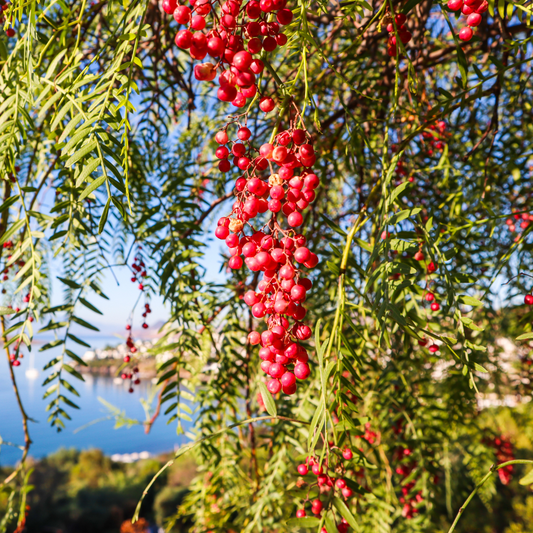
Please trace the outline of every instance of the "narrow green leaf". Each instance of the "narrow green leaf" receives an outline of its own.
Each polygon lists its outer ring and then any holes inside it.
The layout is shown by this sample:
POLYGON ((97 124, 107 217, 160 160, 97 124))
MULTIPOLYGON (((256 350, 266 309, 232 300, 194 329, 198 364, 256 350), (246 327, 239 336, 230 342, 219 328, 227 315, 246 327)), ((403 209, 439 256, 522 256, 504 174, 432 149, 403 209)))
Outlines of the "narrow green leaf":
POLYGON ((483 306, 483 303, 477 299, 473 297, 465 295, 459 297, 459 300, 462 304, 472 306, 483 306))
POLYGON ((88 301, 81 297, 80 296, 79 301, 80 303, 89 309, 96 313, 100 315, 103 315, 103 313, 88 301))
POLYGON ((357 522, 349 509, 346 505, 344 501, 337 497, 333 497, 333 504, 339 512, 343 518, 347 521, 350 526, 356 530, 358 530, 358 526, 357 522))
POLYGON ((288 526, 293 527, 309 528, 316 527, 320 524, 320 520, 315 517, 305 517, 303 518, 293 518, 289 519, 286 523, 288 526))
POLYGON ((79 197, 80 202, 81 201, 89 195, 105 182, 106 177, 103 175, 98 178, 97 178, 83 191, 79 197))
POLYGON ((85 347, 90 348, 91 348, 91 346, 85 342, 74 335, 70 333, 66 335, 75 342, 85 347))
POLYGON ((98 167, 100 163, 99 159, 93 158, 87 162, 83 169, 79 175, 76 180, 76 187, 80 187, 85 181, 88 176, 98 167))
POLYGON ((517 341, 522 340, 526 340, 533 339, 533 332, 529 332, 521 335, 516 338, 517 341))
POLYGON ((108 214, 111 201, 111 197, 108 197, 107 201, 105 205, 99 222, 99 226, 98 233, 100 234, 102 233, 108 218, 108 214))
POLYGON ((20 199, 20 196, 18 194, 7 199, 0 207, 0 212, 2 212, 6 209, 8 208, 15 203, 20 199))
POLYGON ((3 244, 9 240, 11 236, 23 227, 25 223, 25 219, 23 219, 16 222, 7 229, 0 239, 0 245, 3 244))
POLYGON ((78 317, 74 316, 72 316, 72 321, 73 321, 86 328, 95 331, 100 331, 99 329, 86 321, 78 317))
POLYGON ((63 364, 61 368, 65 370, 69 373, 78 379, 82 381, 85 381, 82 375, 72 367, 71 366, 67 364, 63 364))
POLYGON ((264 382, 260 381, 259 380, 258 384, 267 412, 272 416, 277 416, 277 411, 276 406, 274 400, 272 396, 268 390, 264 382))
POLYGON ((67 278, 62 278, 58 276, 57 279, 61 280, 60 281, 68 286, 73 289, 80 289, 82 286, 75 282, 71 280, 65 279, 67 278))

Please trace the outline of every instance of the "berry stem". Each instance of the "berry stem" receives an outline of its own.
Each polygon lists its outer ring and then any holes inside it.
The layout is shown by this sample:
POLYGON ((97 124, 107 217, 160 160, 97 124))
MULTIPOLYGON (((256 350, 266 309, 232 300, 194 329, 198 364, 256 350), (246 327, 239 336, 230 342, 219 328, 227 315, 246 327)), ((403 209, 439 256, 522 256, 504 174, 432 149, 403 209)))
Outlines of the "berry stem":
POLYGON ((529 464, 533 465, 533 460, 511 460, 497 465, 493 464, 488 472, 477 485, 460 508, 448 532, 449 533, 453 532, 463 513, 470 502, 479 490, 491 476, 494 472, 506 467, 506 466, 518 464, 529 464))

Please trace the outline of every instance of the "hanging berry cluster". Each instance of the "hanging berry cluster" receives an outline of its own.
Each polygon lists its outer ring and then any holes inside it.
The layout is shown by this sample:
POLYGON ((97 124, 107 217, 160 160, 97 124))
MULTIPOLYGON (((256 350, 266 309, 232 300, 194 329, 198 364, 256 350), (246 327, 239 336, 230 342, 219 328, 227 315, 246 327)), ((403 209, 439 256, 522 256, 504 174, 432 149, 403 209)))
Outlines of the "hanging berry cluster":
POLYGON ((388 55, 395 58, 397 54, 397 38, 398 36, 404 46, 412 40, 412 33, 404 26, 407 19, 406 15, 402 13, 394 15, 394 22, 390 21, 387 25, 387 30, 389 34, 387 50, 388 55))
MULTIPOLYGON (((302 518, 306 516, 306 505, 310 504, 312 515, 320 516, 325 507, 329 507, 329 500, 336 496, 347 500, 353 496, 353 490, 347 485, 351 484, 356 486, 357 490, 363 490, 361 487, 348 479, 347 475, 351 476, 350 463, 353 457, 353 451, 346 446, 344 449, 332 448, 327 460, 321 461, 315 457, 308 457, 305 462, 297 467, 298 474, 302 476, 297 483, 298 488, 307 487, 307 496, 302 507, 296 511, 296 518, 302 518), (316 481, 309 477, 316 476, 316 481)), ((348 523, 343 519, 337 526, 338 532, 348 532, 348 523)))
MULTIPOLYGON (((145 301, 142 315, 143 319, 142 328, 146 330, 149 326, 146 322, 147 315, 152 312, 150 305, 146 299, 146 289, 143 282, 147 275, 146 266, 143 260, 142 253, 142 245, 137 245, 137 254, 134 258, 134 262, 131 266, 132 270, 131 282, 138 283, 138 289, 142 292, 139 297, 130 316, 130 319, 125 329, 129 332, 126 342, 129 352, 123 358, 125 364, 129 365, 133 356, 137 351, 131 332, 132 328, 133 312, 142 294, 145 301)), ((138 367, 134 366, 131 370, 126 369, 122 372, 121 376, 123 380, 129 380, 129 391, 131 394, 134 390, 132 386, 140 384, 140 380, 138 367)))
POLYGON ((488 0, 448 0, 447 7, 453 11, 461 11, 461 13, 467 17, 466 24, 459 32, 459 38, 463 41, 469 41, 473 36, 473 28, 479 26, 482 20, 482 13, 488 10, 488 0))
MULTIPOLYGON (((511 441, 507 438, 501 435, 495 437, 483 439, 483 443, 494 448, 496 458, 498 463, 501 463, 514 460, 515 458, 511 441)), ((514 465, 508 465, 498 470, 498 475, 500 480, 503 485, 508 485, 512 478, 512 474, 514 470, 514 465)))
MULTIPOLYGON (((256 291, 249 290, 243 297, 255 318, 266 320, 267 329, 261 333, 252 330, 247 340, 253 345, 260 345, 261 368, 270 378, 266 386, 273 395, 282 390, 286 394, 293 394, 296 390, 296 379, 304 380, 309 376, 308 355, 301 343, 311 337, 311 329, 301 322, 307 313, 302 304, 312 286, 311 280, 307 278, 301 268, 313 269, 318 264, 318 258, 306 245, 306 238, 293 229, 303 224, 303 212, 315 198, 315 191, 320 179, 309 169, 316 159, 306 131, 296 128, 291 128, 276 135, 272 143, 264 143, 259 150, 259 155, 248 161, 244 173, 235 184, 235 200, 231 215, 220 219, 215 234, 217 238, 225 240, 231 255, 228 265, 233 269, 239 269, 245 264, 253 272, 263 272, 256 291), (270 221, 257 231, 251 224, 250 220, 265 212, 271 213, 270 221), (268 168, 270 175, 266 180, 261 178, 261 171, 268 168), (286 225, 279 224, 286 217, 286 225)), ((226 142, 227 135, 224 130, 224 136, 217 134, 218 140, 226 142)), ((237 146, 246 146, 241 143, 234 143, 232 150, 237 146)), ((237 136, 243 138, 240 127, 237 136)), ((248 146, 247 152, 252 154, 252 147, 248 146)))
POLYGON ((411 519, 419 512, 418 507, 422 504, 423 500, 422 491, 418 491, 414 490, 417 481, 413 474, 418 465, 416 460, 411 460, 412 450, 407 447, 400 447, 395 450, 394 458, 399 464, 395 469, 395 473, 400 477, 401 481, 397 484, 401 485, 401 495, 398 500, 403 504, 402 515, 404 518, 411 519))
MULTIPOLYGON (((132 393, 134 392, 133 385, 137 385, 140 384, 139 370, 137 366, 134 366, 128 370, 127 366, 123 373, 122 371, 121 378, 124 380, 129 380, 129 385, 128 392, 132 393)), ((131 325, 127 324, 126 329, 130 332, 126 341, 129 352, 128 354, 124 356, 123 360, 126 365, 128 365, 131 361, 132 356, 138 351, 134 343, 131 333, 131 325)))
MULTIPOLYGON (((216 60, 217 64, 203 63, 195 66, 194 75, 200 81, 213 81, 220 70, 218 98, 225 102, 230 102, 237 107, 243 107, 249 98, 254 98, 257 93, 256 77, 264 70, 264 63, 260 60, 251 58, 263 51, 270 52, 287 43, 287 36, 280 31, 280 26, 289 25, 293 18, 293 13, 286 7, 286 0, 249 0, 244 7, 241 0, 229 0, 221 4, 221 12, 213 15, 213 28, 207 28, 206 16, 211 13, 215 4, 210 0, 190 0, 190 6, 176 4, 176 0, 163 0, 162 7, 165 13, 172 14, 177 23, 188 27, 176 33, 175 42, 178 47, 188 51, 193 59, 202 60, 208 55, 216 60)), ((271 98, 266 97, 261 100, 260 107, 265 112, 271 111, 275 105, 271 98)))
MULTIPOLYGON (((12 257, 11 254, 6 257, 1 275, 2 275, 1 281, 5 284, 10 281, 10 273, 14 271, 11 281, 15 279, 21 268, 25 266, 26 262, 22 259, 14 262, 11 261, 12 257)), ((13 309, 15 313, 20 313, 22 307, 26 313, 30 310, 23 304, 29 304, 31 298, 29 293, 27 293, 20 299, 20 304, 16 305, 13 300, 5 306, 9 308, 13 309)), ((20 366, 23 355, 20 351, 20 340, 16 340, 14 346, 14 352, 10 354, 9 358, 11 363, 14 367, 20 366)), ((20 245, 14 244, 12 240, 8 240, 1 246, 4 250, 12 252, 16 247, 20 245)), ((2 295, 7 293, 6 285, 4 285, 1 290, 2 295)), ((28 320, 33 323, 34 318, 30 313, 28 320)), ((11 298, 15 298, 14 294, 11 298)))
POLYGON ((444 149, 445 143, 450 136, 450 132, 447 131, 447 125, 444 120, 440 120, 435 124, 431 124, 427 126, 429 131, 423 131, 420 136, 419 148, 421 155, 430 157, 434 155, 435 150, 440 152, 444 149))
POLYGON ((517 235, 515 237, 514 241, 517 242, 521 239, 522 235, 520 231, 521 230, 523 231, 528 228, 531 221, 533 221, 533 214, 523 213, 522 214, 514 213, 512 218, 506 219, 506 224, 510 232, 515 233, 516 231, 517 235))
MULTIPOLYGON (((216 151, 219 170, 227 173, 233 165, 243 172, 235 184, 235 200, 231 214, 219 220, 215 235, 226 242, 230 250, 229 269, 240 269, 245 264, 253 272, 263 272, 256 291, 249 291, 243 296, 254 317, 266 321, 267 329, 261 333, 252 330, 248 338, 252 345, 260 345, 261 368, 270 376, 267 387, 270 392, 292 394, 296 391, 296 381, 309 377, 308 355, 301 343, 311 337, 311 329, 302 322, 307 312, 302 305, 313 283, 305 275, 301 267, 312 269, 318 264, 318 257, 306 247, 306 238, 294 230, 303 224, 303 211, 314 201, 319 179, 311 170, 316 158, 309 134, 305 129, 291 122, 289 129, 273 133, 269 142, 257 149, 251 144, 252 133, 245 123, 234 120, 214 136, 220 147, 216 151), (269 221, 257 230, 250 222, 253 218, 266 213, 270 215, 269 221), (237 140, 231 141, 227 130, 233 124, 237 125, 237 140)), ((178 4, 173 0, 163 0, 163 11, 173 14, 175 21, 188 27, 177 32, 175 40, 177 47, 188 50, 192 58, 201 61, 208 55, 217 60, 216 64, 204 63, 195 66, 194 75, 200 81, 213 81, 219 73, 217 95, 220 100, 241 107, 261 92, 256 77, 265 69, 264 62, 256 56, 262 52, 270 52, 288 42, 280 27, 291 23, 294 14, 286 7, 286 0, 250 0, 243 5, 240 0, 228 0, 221 5, 220 12, 213 14, 213 28, 207 29, 206 17, 216 5, 209 0, 191 0, 190 7, 178 4)), ((259 98, 259 108, 266 113, 271 111, 277 106, 271 97, 263 95, 259 98)))
POLYGON ((147 276, 145 265, 142 256, 142 245, 138 245, 138 254, 134 257, 134 261, 131 266, 132 272, 131 282, 138 283, 138 290, 144 291, 143 279, 147 276))

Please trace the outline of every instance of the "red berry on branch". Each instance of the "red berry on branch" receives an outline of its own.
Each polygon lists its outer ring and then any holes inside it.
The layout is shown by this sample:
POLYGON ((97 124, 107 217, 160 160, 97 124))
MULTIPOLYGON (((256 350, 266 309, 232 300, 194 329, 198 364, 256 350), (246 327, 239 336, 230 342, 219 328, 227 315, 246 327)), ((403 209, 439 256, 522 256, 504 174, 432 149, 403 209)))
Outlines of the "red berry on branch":
POLYGON ((276 394, 280 392, 281 388, 281 384, 278 379, 272 379, 267 382, 267 387, 268 391, 272 394, 276 394))
POLYGON ((469 26, 465 26, 467 27, 462 28, 459 33, 459 39, 460 39, 465 42, 471 40, 471 39, 473 35, 473 30, 469 26))
POLYGON ((468 16, 467 21, 467 25, 471 27, 476 27, 480 24, 482 20, 482 16, 478 13, 473 13, 468 16))
POLYGON ((174 12, 177 7, 177 1, 175 0, 163 0, 162 3, 162 8, 164 12, 170 15, 174 12))
POLYGON ((453 11, 457 11, 461 9, 463 6, 463 0, 448 0, 448 1, 447 5, 449 9, 453 11))
POLYGON ((298 473, 302 476, 304 476, 308 473, 308 469, 306 465, 305 464, 301 464, 297 467, 298 473))
MULTIPOLYGON (((273 110, 275 107, 275 103, 273 99, 269 97, 263 97, 260 101, 260 102, 259 106, 261 110, 265 112, 269 112, 273 110)), ((261 156, 262 154, 264 158, 265 157, 262 153, 261 156)))

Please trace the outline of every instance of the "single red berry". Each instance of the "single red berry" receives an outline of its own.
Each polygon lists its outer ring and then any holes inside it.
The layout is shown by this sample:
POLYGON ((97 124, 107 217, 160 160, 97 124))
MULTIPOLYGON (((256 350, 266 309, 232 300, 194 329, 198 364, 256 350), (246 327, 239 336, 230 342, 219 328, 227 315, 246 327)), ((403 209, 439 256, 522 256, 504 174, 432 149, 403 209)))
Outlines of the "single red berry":
POLYGON ((278 12, 276 18, 279 24, 282 25, 287 25, 291 23, 293 18, 293 12, 288 9, 283 9, 279 11, 278 12))
POLYGON ((170 15, 174 12, 177 7, 177 1, 175 0, 163 0, 162 3, 162 8, 165 12, 166 13, 170 15))
POLYGON ((305 380, 310 374, 310 369, 307 363, 301 362, 300 362, 294 366, 294 374, 297 378, 301 380, 305 380))
POLYGON ((337 479, 337 480, 335 484, 338 487, 336 488, 342 489, 346 487, 346 481, 343 479, 341 478, 337 479))
POLYGON ((314 464, 312 467, 312 473, 317 476, 322 474, 323 472, 322 466, 321 466, 318 464, 314 464))
POLYGON ((277 379, 272 379, 267 382, 267 387, 268 391, 272 394, 276 394, 280 392, 281 388, 281 384, 279 380, 277 379))
POLYGON ((251 131, 246 127, 242 127, 237 131, 237 136, 240 140, 245 141, 249 140, 251 136, 251 131))
POLYGON ((302 476, 304 476, 308 473, 308 469, 306 465, 305 464, 301 464, 297 467, 298 473, 302 476))
POLYGON ((477 13, 473 13, 468 16, 467 21, 467 25, 471 27, 478 27, 482 20, 482 18, 481 14, 477 13))
POLYGON ((259 108, 266 113, 272 111, 275 107, 275 103, 273 99, 269 97, 263 97, 260 101, 259 108))
POLYGON ((467 27, 462 28, 459 33, 459 39, 466 42, 470 40, 473 36, 473 30, 469 26, 465 26, 467 27))
POLYGON ((525 304, 529 305, 533 305, 533 295, 531 294, 527 294, 526 296, 525 294, 524 300, 525 304))
POLYGON ((463 6, 463 0, 448 0, 448 1, 447 5, 449 9, 453 11, 457 11, 461 9, 463 6))

